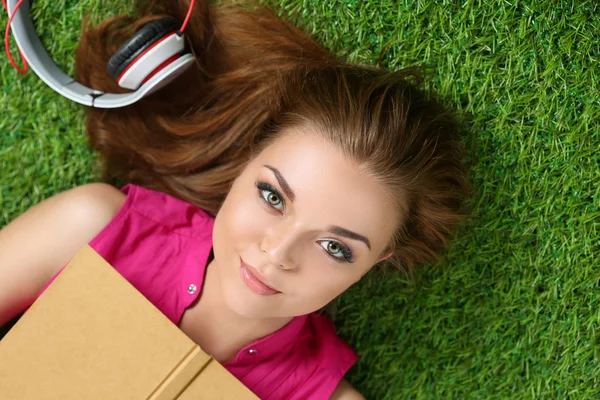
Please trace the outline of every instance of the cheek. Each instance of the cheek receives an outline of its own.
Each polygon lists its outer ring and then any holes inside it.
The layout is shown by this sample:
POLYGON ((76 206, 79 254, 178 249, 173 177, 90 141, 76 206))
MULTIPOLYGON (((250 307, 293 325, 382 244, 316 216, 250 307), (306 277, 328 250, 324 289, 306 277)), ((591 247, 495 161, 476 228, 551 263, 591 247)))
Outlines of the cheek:
POLYGON ((317 249, 312 249, 312 252, 305 252, 306 256, 303 258, 304 282, 307 291, 313 292, 310 295, 316 295, 327 302, 338 295, 342 293, 358 279, 357 276, 349 271, 344 271, 345 265, 332 265, 322 259, 323 256, 318 253, 317 249))
POLYGON ((261 234, 261 225, 262 211, 257 203, 257 200, 246 191, 242 193, 238 190, 232 190, 229 194, 219 213, 219 230, 220 236, 225 237, 232 241, 232 246, 243 246, 256 240, 261 234))
POLYGON ((311 271, 304 281, 302 287, 297 289, 300 291, 299 296, 296 300, 297 306, 302 308, 303 312, 308 313, 318 310, 325 306, 344 292, 351 284, 348 279, 344 274, 327 273, 326 271, 311 271))

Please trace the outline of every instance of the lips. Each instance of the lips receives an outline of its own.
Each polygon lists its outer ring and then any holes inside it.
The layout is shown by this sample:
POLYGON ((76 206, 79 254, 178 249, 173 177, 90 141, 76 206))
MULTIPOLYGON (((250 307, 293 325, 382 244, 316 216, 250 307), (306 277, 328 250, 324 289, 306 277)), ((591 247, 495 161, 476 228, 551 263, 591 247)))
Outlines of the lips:
POLYGON ((282 292, 280 292, 265 282, 265 278, 261 276, 260 272, 253 267, 247 264, 240 258, 241 265, 240 266, 240 273, 243 281, 250 290, 257 294, 264 296, 274 295, 282 292))

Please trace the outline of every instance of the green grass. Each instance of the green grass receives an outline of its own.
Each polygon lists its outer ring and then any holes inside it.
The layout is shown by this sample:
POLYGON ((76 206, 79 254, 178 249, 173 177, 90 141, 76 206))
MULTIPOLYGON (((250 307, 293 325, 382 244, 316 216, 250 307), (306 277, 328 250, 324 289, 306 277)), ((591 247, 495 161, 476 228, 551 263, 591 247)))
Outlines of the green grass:
MULTIPOLYGON (((363 356, 347 378, 370 399, 417 399, 598 398, 600 389, 600 263, 596 257, 600 255, 600 89, 600 5, 594 1, 519 1, 345 0, 271 0, 337 54, 346 54, 352 62, 376 64, 380 53, 384 65, 395 68, 424 63, 436 72, 431 86, 464 115, 470 126, 465 138, 475 191, 473 219, 464 225, 443 262, 423 270, 412 284, 397 274, 372 274, 340 299, 336 321, 341 333, 363 356)), ((22 78, 2 57, 0 110, 0 227, 35 203, 61 190, 97 179, 96 161, 86 145, 82 108, 56 95, 32 74, 22 78)), ((38 27, 56 60, 71 71, 81 15, 89 10, 103 17, 110 13, 91 1, 56 2, 37 0, 38 27)))

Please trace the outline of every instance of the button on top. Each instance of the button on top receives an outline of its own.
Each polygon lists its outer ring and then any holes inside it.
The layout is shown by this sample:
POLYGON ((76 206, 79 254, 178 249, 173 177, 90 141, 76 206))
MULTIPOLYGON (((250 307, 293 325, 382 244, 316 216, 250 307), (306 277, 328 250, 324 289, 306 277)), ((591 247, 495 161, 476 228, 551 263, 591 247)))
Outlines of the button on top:
POLYGON ((247 351, 249 352, 248 353, 252 355, 257 354, 258 351, 255 349, 251 349, 247 351))
POLYGON ((188 287, 188 293, 190 294, 194 294, 196 292, 197 288, 198 287, 194 284, 190 284, 188 287))

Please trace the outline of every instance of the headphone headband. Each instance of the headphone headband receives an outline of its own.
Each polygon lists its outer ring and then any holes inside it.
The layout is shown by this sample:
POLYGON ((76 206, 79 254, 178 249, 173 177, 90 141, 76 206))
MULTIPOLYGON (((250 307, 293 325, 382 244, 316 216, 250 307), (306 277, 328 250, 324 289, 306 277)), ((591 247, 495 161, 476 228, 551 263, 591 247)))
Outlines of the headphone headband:
MULTIPOLYGON (((57 66, 45 49, 36 33, 30 14, 30 0, 24 0, 15 15, 11 27, 17 44, 26 60, 37 75, 49 86, 58 93, 71 100, 84 105, 99 108, 114 108, 123 107, 135 103, 143 97, 150 94, 163 87, 170 82, 193 63, 193 55, 186 53, 158 72, 144 83, 134 92, 119 94, 101 92, 82 85, 66 74, 57 66)), ((8 15, 12 14, 18 0, 7 0, 8 15)), ((184 40, 183 36, 179 36, 179 40, 184 40)))

